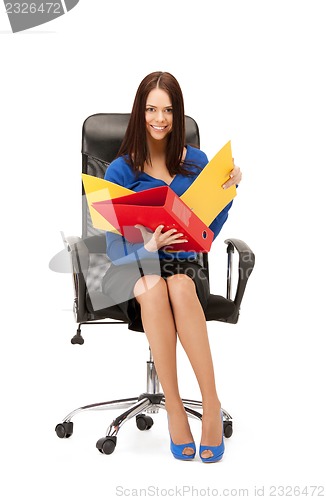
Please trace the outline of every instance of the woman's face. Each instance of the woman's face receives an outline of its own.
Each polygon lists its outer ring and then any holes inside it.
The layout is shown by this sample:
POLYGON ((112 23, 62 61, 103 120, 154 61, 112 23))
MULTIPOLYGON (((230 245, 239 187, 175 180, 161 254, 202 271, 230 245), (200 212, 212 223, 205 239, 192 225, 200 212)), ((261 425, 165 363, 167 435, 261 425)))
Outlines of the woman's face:
POLYGON ((154 88, 149 94, 147 98, 145 116, 146 124, 146 128, 148 136, 155 140, 161 140, 166 138, 172 129, 173 116, 172 103, 170 98, 167 92, 159 88, 154 88))

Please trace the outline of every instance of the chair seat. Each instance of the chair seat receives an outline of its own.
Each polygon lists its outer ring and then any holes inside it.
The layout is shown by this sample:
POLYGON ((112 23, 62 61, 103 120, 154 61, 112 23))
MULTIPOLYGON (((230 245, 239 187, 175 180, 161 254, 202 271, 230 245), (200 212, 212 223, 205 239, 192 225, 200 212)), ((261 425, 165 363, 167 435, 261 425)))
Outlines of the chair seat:
MULTIPOLYGON (((93 319, 109 318, 122 321, 128 321, 124 314, 117 304, 108 307, 108 297, 104 294, 100 292, 92 292, 92 301, 87 293, 86 303, 89 312, 96 317, 93 319)), ((211 321, 226 320, 234 314, 236 307, 233 301, 219 295, 210 294, 208 304, 205 312, 206 320, 211 321)))
POLYGON ((206 321, 214 320, 218 321, 221 320, 226 320, 234 314, 236 309, 236 306, 233 301, 222 296, 218 295, 210 294, 209 301, 208 299, 208 304, 205 311, 206 321))
POLYGON ((108 297, 101 292, 92 292, 91 299, 87 291, 86 298, 86 305, 87 309, 91 315, 94 315, 94 319, 102 319, 106 318, 123 321, 127 322, 127 319, 122 311, 118 305, 108 306, 108 297))

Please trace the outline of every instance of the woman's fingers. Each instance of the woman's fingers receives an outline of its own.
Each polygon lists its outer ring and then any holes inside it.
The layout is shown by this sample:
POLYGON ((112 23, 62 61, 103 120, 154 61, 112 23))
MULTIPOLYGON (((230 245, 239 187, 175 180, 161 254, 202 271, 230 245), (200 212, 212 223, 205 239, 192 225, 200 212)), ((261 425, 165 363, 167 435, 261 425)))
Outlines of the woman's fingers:
POLYGON ((176 243, 188 241, 187 238, 186 240, 183 233, 175 233, 167 237, 165 241, 166 241, 169 243, 174 242, 172 243, 176 243))
POLYGON ((242 173, 239 167, 238 166, 234 166, 234 167, 230 173, 230 175, 228 181, 223 184, 223 188, 226 189, 235 184, 238 185, 240 182, 242 177, 242 173))
POLYGON ((164 225, 160 225, 155 229, 154 233, 155 235, 159 235, 161 234, 164 227, 164 225))
POLYGON ((159 225, 153 233, 147 230, 144 226, 138 224, 134 226, 140 230, 145 244, 145 248, 151 251, 155 251, 165 246, 177 243, 183 243, 189 241, 184 236, 184 234, 180 232, 175 228, 169 229, 163 233, 164 225, 159 225))
POLYGON ((161 241, 164 245, 169 244, 172 242, 175 243, 180 241, 181 242, 188 241, 185 239, 181 237, 185 236, 175 228, 173 228, 168 230, 163 233, 161 233, 160 238, 161 241))

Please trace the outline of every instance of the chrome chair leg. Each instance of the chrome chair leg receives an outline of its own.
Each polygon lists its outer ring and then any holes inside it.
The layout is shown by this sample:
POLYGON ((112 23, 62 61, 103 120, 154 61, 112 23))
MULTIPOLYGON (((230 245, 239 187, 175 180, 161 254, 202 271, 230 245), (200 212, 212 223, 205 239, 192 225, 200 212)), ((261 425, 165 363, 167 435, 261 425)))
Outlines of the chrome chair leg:
POLYGON ((145 411, 152 405, 151 401, 147 398, 143 398, 136 403, 132 405, 129 409, 113 420, 108 429, 106 435, 108 436, 117 435, 122 425, 129 420, 134 417, 145 411))
POLYGON ((87 405, 76 409, 67 415, 63 420, 64 422, 68 422, 77 414, 84 411, 91 410, 104 410, 111 409, 128 408, 137 402, 139 398, 135 397, 133 398, 129 398, 117 400, 110 401, 87 405))
MULTIPOLYGON (((134 417, 136 418, 136 424, 139 430, 149 430, 153 424, 153 419, 147 414, 153 414, 158 413, 160 409, 166 410, 164 394, 161 392, 160 385, 151 351, 150 349, 150 358, 147 362, 147 380, 146 385, 147 391, 139 396, 135 397, 92 404, 80 407, 69 413, 55 428, 58 437, 63 438, 69 438, 73 433, 73 423, 71 419, 79 413, 91 410, 100 410, 125 409, 125 411, 113 420, 107 429, 105 436, 97 441, 96 446, 101 453, 106 454, 110 454, 115 450, 117 439, 117 435, 123 424, 134 417)), ((202 413, 197 410, 202 410, 202 401, 187 399, 182 399, 186 413, 189 417, 202 421, 202 413)), ((222 409, 223 415, 223 424, 224 436, 229 438, 232 434, 232 418, 228 412, 222 409)))

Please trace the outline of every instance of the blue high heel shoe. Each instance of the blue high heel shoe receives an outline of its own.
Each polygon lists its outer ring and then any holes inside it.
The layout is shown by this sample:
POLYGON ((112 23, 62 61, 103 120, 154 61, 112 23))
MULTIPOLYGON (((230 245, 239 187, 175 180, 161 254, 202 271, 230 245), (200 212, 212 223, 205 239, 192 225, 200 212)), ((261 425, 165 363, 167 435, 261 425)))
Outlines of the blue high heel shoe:
POLYGON ((174 458, 185 461, 194 459, 196 452, 196 447, 194 442, 189 443, 185 444, 177 445, 173 442, 171 436, 170 437, 170 449, 174 457, 174 458), (192 448, 194 451, 194 453, 187 455, 189 454, 184 454, 183 451, 187 448, 192 448))
POLYGON ((212 463, 220 461, 222 459, 225 449, 223 431, 223 415, 221 411, 222 429, 222 440, 220 445, 216 446, 208 446, 200 445, 200 449, 199 452, 202 462, 207 463, 212 463), (207 451, 205 450, 211 451, 213 455, 209 457, 205 458, 206 457, 202 457, 202 452, 207 451))

